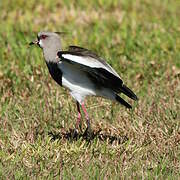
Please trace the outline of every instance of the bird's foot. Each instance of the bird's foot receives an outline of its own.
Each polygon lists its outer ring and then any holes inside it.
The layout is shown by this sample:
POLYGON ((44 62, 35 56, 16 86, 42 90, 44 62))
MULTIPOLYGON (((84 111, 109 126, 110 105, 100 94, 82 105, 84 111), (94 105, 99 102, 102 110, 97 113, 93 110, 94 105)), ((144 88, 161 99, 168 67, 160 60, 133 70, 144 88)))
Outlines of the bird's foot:
POLYGON ((78 128, 77 130, 76 128, 72 130, 71 135, 72 139, 74 139, 78 137, 79 135, 78 128))
POLYGON ((94 134, 90 126, 88 126, 83 134, 83 137, 88 140, 92 140, 94 138, 94 134))

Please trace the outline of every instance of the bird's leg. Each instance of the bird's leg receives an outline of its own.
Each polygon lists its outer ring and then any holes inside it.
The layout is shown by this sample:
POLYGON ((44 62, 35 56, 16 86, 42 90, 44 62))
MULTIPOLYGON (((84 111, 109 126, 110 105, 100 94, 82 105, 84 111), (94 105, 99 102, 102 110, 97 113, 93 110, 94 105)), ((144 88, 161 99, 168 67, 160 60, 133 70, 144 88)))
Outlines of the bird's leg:
POLYGON ((87 128, 85 132, 86 133, 91 134, 91 129, 89 116, 85 107, 84 102, 81 104, 83 111, 84 111, 87 124, 87 128))
MULTIPOLYGON (((78 129, 80 124, 81 118, 80 106, 79 102, 76 102, 77 106, 78 114, 76 124, 76 129, 78 129)), ((81 126, 80 129, 81 131, 81 126)))

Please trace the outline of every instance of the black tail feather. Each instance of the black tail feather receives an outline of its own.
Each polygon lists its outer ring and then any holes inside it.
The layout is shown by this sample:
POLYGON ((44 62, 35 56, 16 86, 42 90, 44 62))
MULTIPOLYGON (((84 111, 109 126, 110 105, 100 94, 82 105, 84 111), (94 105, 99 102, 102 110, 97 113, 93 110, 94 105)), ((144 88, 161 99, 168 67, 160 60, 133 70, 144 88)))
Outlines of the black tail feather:
POLYGON ((133 93, 133 91, 128 88, 128 87, 123 84, 121 88, 121 92, 128 96, 130 98, 134 100, 138 100, 137 96, 133 93))
POLYGON ((119 96, 116 94, 116 99, 119 103, 123 105, 127 108, 131 109, 132 107, 132 106, 119 96))

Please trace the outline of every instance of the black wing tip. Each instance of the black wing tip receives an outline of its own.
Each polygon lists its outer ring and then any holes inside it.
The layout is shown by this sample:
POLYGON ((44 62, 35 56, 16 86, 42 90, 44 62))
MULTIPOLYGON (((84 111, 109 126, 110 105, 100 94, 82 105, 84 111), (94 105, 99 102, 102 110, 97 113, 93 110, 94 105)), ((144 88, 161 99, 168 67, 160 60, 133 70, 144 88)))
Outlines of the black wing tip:
POLYGON ((123 84, 121 89, 122 93, 123 93, 129 97, 130 98, 136 101, 138 101, 138 97, 135 95, 133 91, 129 89, 126 85, 123 84))
POLYGON ((131 109, 132 109, 132 106, 119 96, 116 94, 116 97, 115 97, 118 102, 126 107, 126 108, 131 109))
POLYGON ((138 101, 139 100, 137 96, 134 94, 132 97, 133 100, 138 101))
POLYGON ((140 99, 135 95, 135 99, 133 100, 137 101, 140 99))

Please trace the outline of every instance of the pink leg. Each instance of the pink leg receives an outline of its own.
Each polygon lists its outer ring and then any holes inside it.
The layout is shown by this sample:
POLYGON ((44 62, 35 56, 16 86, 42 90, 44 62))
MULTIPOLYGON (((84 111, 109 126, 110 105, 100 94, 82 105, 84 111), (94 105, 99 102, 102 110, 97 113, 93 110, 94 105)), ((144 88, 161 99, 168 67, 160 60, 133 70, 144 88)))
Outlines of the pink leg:
POLYGON ((89 116, 85 107, 84 101, 81 105, 83 110, 85 114, 85 118, 88 119, 89 119, 89 116))
POLYGON ((85 114, 85 116, 87 123, 87 127, 90 131, 90 123, 89 116, 85 107, 84 102, 81 104, 83 110, 85 114))
POLYGON ((81 119, 81 115, 80 108, 80 104, 78 102, 76 103, 77 105, 78 114, 76 124, 76 129, 80 128, 79 127, 79 126, 81 119))

